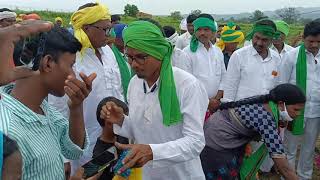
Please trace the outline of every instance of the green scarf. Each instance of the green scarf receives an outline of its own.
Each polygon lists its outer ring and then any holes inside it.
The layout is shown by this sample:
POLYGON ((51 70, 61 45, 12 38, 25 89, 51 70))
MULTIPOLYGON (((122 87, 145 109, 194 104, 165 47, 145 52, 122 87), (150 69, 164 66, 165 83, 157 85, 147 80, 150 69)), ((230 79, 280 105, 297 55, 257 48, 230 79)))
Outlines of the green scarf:
MULTIPOLYGON (((305 45, 303 44, 302 44, 299 49, 299 51, 296 66, 296 82, 297 86, 301 88, 304 93, 305 94, 306 94, 307 82, 307 61, 305 49, 305 45)), ((304 132, 304 109, 303 109, 298 117, 294 119, 292 127, 292 134, 295 135, 302 135, 304 132)))
MULTIPOLYGON (((262 144, 256 151, 249 156, 245 156, 243 159, 240 169, 240 179, 243 180, 257 180, 256 176, 261 165, 268 154, 268 152, 267 148, 265 144, 262 144)), ((276 125, 277 128, 278 126, 279 116, 279 112, 278 107, 273 101, 269 101, 269 103, 268 103, 275 121, 276 125)))
POLYGON ((208 27, 209 28, 213 31, 211 32, 216 32, 217 30, 217 26, 216 28, 215 22, 208 18, 200 17, 201 18, 197 18, 193 23, 194 27, 194 35, 193 33, 192 38, 190 44, 190 48, 192 52, 196 52, 199 44, 199 42, 195 34, 199 29, 200 28, 208 27))
POLYGON ((273 27, 266 25, 262 25, 255 23, 251 31, 246 37, 246 40, 250 40, 252 39, 254 34, 258 32, 263 34, 263 35, 273 39, 278 39, 280 35, 280 33, 276 31, 273 27))
POLYGON ((132 76, 128 66, 127 61, 123 56, 121 53, 115 45, 112 45, 112 50, 116 58, 117 63, 120 71, 122 87, 124 92, 124 97, 126 101, 127 98, 127 91, 130 80, 132 76))
POLYGON ((163 124, 167 126, 173 125, 182 122, 182 115, 180 109, 179 101, 177 96, 175 83, 173 73, 171 62, 171 58, 173 49, 171 45, 164 37, 162 33, 159 28, 155 25, 149 22, 145 21, 135 21, 126 28, 123 33, 124 45, 148 54, 158 60, 162 61, 159 84, 159 91, 158 96, 163 117, 163 124))

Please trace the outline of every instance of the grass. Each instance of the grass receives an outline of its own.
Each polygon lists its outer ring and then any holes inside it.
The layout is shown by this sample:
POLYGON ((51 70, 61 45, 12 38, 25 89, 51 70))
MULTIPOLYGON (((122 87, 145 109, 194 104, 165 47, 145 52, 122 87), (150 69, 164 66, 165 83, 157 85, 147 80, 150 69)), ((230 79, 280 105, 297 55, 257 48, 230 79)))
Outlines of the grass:
MULTIPOLYGON (((39 14, 43 20, 54 22, 54 19, 59 16, 63 19, 63 23, 64 27, 66 27, 70 26, 69 22, 72 15, 72 13, 64 12, 58 12, 45 10, 43 11, 32 11, 35 13, 39 14)), ((179 30, 180 20, 174 19, 168 16, 167 17, 163 16, 153 16, 153 19, 157 21, 163 26, 171 26, 179 30)), ((287 43, 291 44, 294 39, 302 32, 303 32, 303 26, 298 24, 291 24, 290 27, 290 32, 287 38, 287 43)), ((237 23, 241 28, 244 33, 247 34, 250 30, 252 28, 252 24, 244 23, 237 23)), ((136 18, 125 16, 122 17, 122 22, 128 24, 133 21, 137 20, 137 18, 136 18)), ((25 14, 29 13, 29 12, 17 9, 18 10, 15 10, 17 14, 25 14)), ((224 23, 226 22, 221 22, 224 23)))

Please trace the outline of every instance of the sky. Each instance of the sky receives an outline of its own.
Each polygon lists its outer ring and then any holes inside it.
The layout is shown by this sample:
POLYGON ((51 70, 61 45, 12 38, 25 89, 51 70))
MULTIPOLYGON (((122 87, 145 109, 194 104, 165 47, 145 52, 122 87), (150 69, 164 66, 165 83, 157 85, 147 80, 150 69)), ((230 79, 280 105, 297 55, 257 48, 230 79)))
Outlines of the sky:
MULTIPOLYGON (((203 12, 213 14, 235 14, 245 12, 252 12, 258 9, 263 11, 272 10, 288 7, 320 7, 320 0, 99 0, 108 6, 112 14, 116 14, 123 13, 124 6, 127 4, 133 4, 137 5, 140 11, 156 15, 167 15, 174 11, 179 11, 183 14, 187 14, 196 9, 199 9, 203 12)), ((8 7, 13 9, 17 7, 21 9, 30 10, 43 10, 66 11, 73 12, 80 6, 88 2, 96 2, 96 0, 23 0, 0 0, 0 7, 8 7)))

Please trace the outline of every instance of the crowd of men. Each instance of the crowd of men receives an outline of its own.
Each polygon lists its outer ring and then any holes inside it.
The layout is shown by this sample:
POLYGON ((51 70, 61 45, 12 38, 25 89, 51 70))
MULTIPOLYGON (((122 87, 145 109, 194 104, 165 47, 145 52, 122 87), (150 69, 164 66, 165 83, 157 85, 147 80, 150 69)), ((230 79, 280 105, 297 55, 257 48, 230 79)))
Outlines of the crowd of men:
POLYGON ((320 71, 320 19, 316 19, 305 25, 301 43, 296 48, 285 43, 291 27, 284 21, 265 18, 256 21, 248 34, 244 34, 239 26, 233 22, 219 25, 210 14, 190 15, 180 23, 180 31, 170 26, 163 26, 151 19, 139 19, 129 24, 121 23, 120 16, 110 14, 106 6, 99 3, 86 3, 74 12, 70 20, 71 28, 65 29, 62 18, 56 17, 54 24, 44 21, 36 14, 18 15, 9 9, 0 9, 0 127, 0 171, 2 179, 43 180, 83 180, 83 165, 114 145, 119 151, 130 150, 124 160, 122 169, 115 173, 110 165, 90 179, 124 179, 120 174, 131 168, 129 179, 158 180, 220 180, 256 178, 257 172, 279 171, 284 179, 312 180, 314 155, 320 128, 320 79, 317 75, 320 71), (266 146, 266 155, 256 164, 247 161, 266 146), (248 176, 244 167, 250 167, 248 176), (300 154, 296 155, 300 146, 300 154))

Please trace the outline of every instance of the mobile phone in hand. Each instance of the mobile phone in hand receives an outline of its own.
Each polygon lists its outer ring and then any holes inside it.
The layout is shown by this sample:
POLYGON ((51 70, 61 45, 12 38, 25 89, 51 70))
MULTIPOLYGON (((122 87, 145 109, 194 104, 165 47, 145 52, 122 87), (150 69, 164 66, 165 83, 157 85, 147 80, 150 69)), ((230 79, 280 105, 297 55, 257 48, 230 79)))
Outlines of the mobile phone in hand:
POLYGON ((114 161, 118 159, 116 147, 114 146, 113 146, 106 150, 95 158, 83 165, 84 171, 83 178, 85 179, 93 176, 104 170, 107 167, 114 161))

